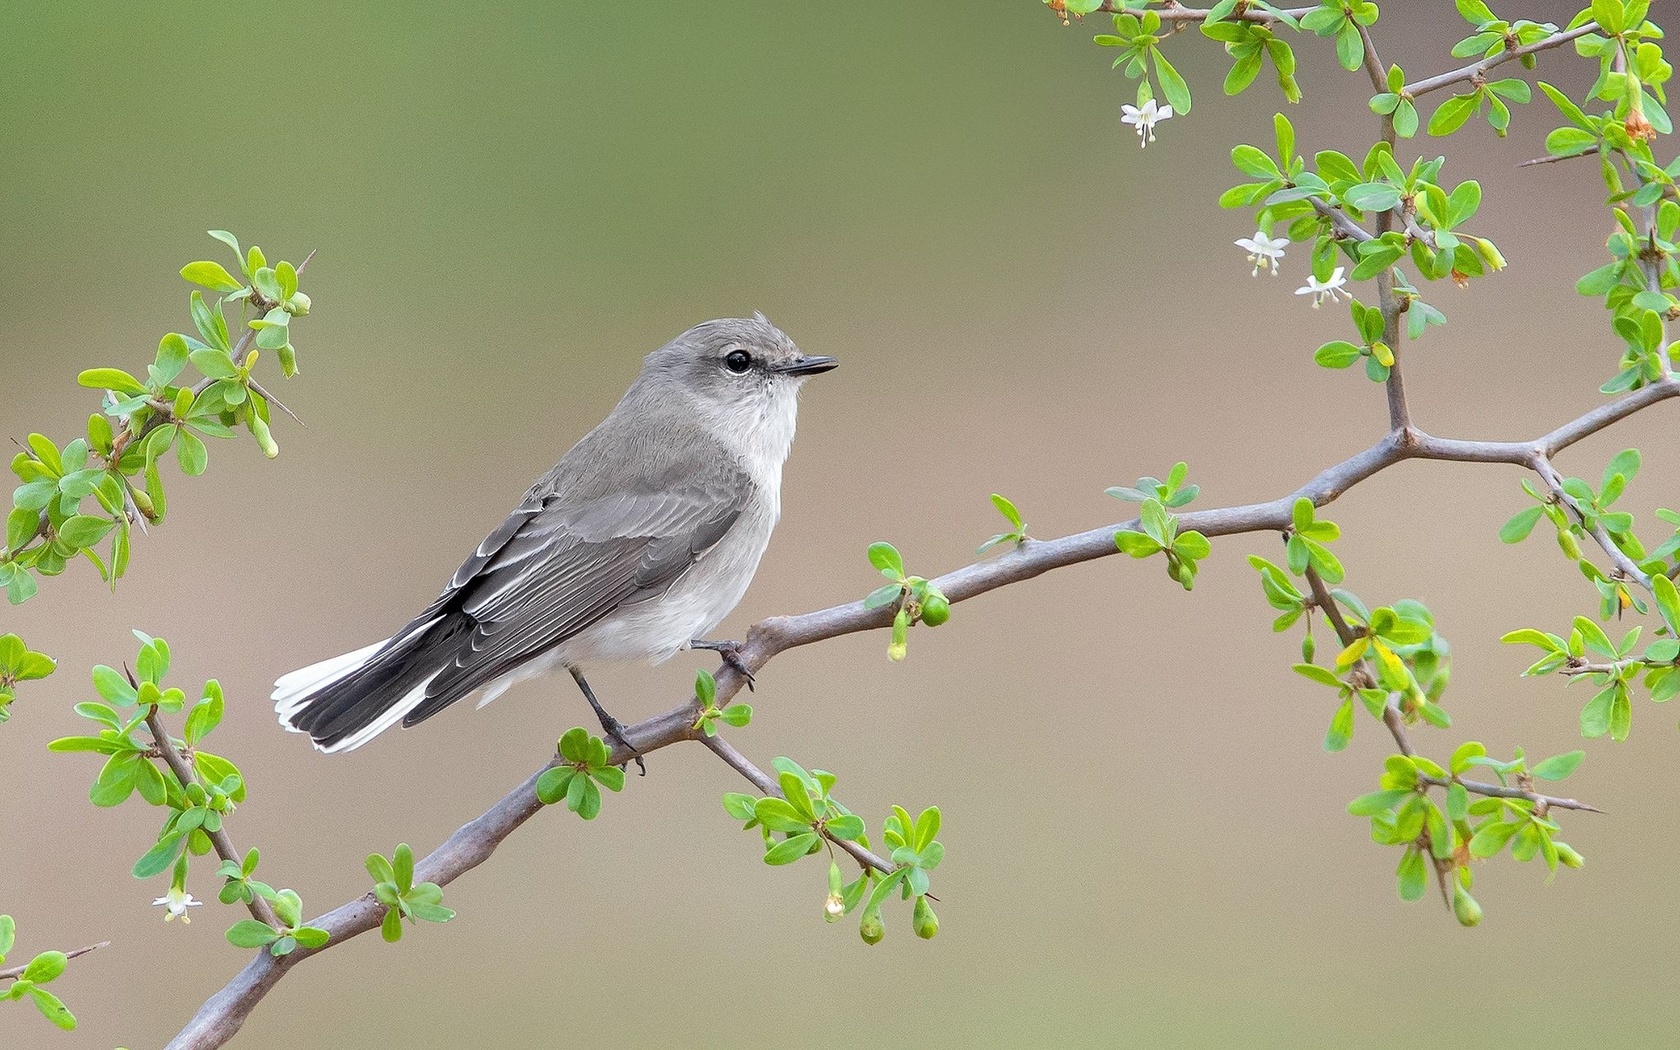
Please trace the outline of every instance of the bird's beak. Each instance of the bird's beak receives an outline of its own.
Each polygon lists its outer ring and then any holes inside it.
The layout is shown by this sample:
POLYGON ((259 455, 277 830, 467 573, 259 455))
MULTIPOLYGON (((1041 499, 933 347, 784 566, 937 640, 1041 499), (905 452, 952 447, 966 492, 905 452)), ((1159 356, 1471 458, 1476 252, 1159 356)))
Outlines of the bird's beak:
POLYGON ((772 370, 781 374, 802 377, 813 375, 831 370, 838 366, 838 360, 830 356, 800 356, 788 362, 774 366, 772 370))

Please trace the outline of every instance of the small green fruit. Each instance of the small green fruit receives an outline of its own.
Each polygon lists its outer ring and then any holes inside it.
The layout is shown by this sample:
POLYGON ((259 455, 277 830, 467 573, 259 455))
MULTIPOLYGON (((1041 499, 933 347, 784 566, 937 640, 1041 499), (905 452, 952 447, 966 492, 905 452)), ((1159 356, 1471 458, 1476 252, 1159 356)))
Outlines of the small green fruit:
POLYGON ((931 939, 938 933, 939 923, 935 913, 925 896, 918 896, 913 911, 913 928, 916 935, 923 939, 931 939))
POLYGON ((1453 909, 1456 917, 1462 926, 1469 927, 1475 927, 1480 923, 1483 914, 1481 906, 1462 886, 1454 886, 1453 909))

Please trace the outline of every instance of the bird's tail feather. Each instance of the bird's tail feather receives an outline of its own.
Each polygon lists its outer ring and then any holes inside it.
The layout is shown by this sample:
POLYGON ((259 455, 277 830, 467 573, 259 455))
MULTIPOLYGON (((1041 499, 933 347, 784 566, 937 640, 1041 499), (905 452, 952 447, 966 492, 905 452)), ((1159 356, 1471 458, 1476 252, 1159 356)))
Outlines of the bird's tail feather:
POLYGON ((359 747, 413 711, 427 699, 427 688, 453 657, 448 630, 432 631, 435 621, 414 624, 396 637, 292 672, 279 678, 271 695, 281 725, 292 731, 309 733, 317 749, 330 754, 359 747))

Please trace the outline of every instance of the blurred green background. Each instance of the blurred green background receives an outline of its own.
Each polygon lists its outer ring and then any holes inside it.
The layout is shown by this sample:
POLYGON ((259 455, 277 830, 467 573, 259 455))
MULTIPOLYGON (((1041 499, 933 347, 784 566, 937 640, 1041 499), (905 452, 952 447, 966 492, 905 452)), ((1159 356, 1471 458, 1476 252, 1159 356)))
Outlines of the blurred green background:
MULTIPOLYGON (((697 320, 763 309, 806 348, 845 363, 807 388, 780 528, 751 591, 724 629, 857 598, 875 585, 863 547, 885 537, 926 574, 962 565, 998 523, 985 494, 1006 492, 1046 538, 1128 515, 1101 490, 1188 459, 1208 506, 1271 498, 1381 435, 1381 389, 1311 364, 1312 349, 1349 331, 1346 314, 1294 298, 1306 252, 1291 248, 1281 279, 1253 278, 1232 240, 1254 231, 1216 206, 1233 141, 1269 142, 1275 87, 1222 98, 1223 55, 1193 34, 1167 45, 1198 99, 1143 152, 1117 116, 1134 91, 1089 41, 1102 19, 1064 30, 1036 1, 1006 3, 358 5, 8 4, 0 14, 0 433, 72 436, 96 401, 73 377, 94 363, 138 367, 187 315, 179 265, 223 251, 199 231, 217 226, 294 261, 314 248, 299 378, 278 391, 309 425, 277 424, 282 457, 216 444, 207 478, 173 485, 169 523, 138 544, 131 574, 112 595, 82 566, 0 621, 63 661, 0 728, 0 907, 18 917, 22 951, 113 940, 56 985, 84 1022, 64 1035, 21 1007, 0 1011, 5 1046, 160 1046, 247 958, 220 937, 235 911, 211 905, 168 927, 127 870, 153 837, 153 813, 87 805, 93 758, 47 755, 45 742, 76 731, 88 665, 132 657, 131 626, 168 636, 185 685, 217 675, 231 697, 218 748, 241 760, 253 789, 230 829, 315 914, 366 889, 361 856, 405 840, 426 851, 542 763, 560 729, 589 720, 569 681, 527 684, 479 713, 466 704, 351 755, 326 757, 275 727, 266 694, 277 674, 386 635, 422 604, 531 481, 610 407, 647 352, 697 320)), ((787 653, 762 674, 744 750, 838 771, 841 796, 876 827, 890 803, 945 809, 939 939, 921 943, 898 908, 878 948, 821 921, 822 865, 770 870, 716 801, 741 782, 699 747, 661 751, 594 824, 545 812, 446 894, 460 918, 389 945, 363 937, 297 969, 255 1013, 238 1046, 531 1046, 602 1036, 632 1046, 798 1047, 881 1040, 923 1046, 1382 1047, 1472 1035, 1478 1044, 1673 1045, 1676 841, 1666 813, 1680 740, 1670 713, 1640 703, 1629 743, 1595 742, 1569 789, 1609 811, 1563 821, 1589 867, 1557 877, 1503 859, 1479 871, 1484 926, 1460 930, 1436 901, 1398 902, 1393 863, 1342 805, 1372 787, 1390 743, 1363 714, 1348 754, 1321 752, 1328 697, 1289 673, 1297 639, 1275 636, 1246 554, 1277 546, 1259 535, 1219 541, 1192 596, 1150 564, 1105 559, 967 602, 893 666, 877 633, 787 653)), ((1480 127, 1453 139, 1449 173, 1489 189, 1474 231, 1498 240, 1512 266, 1469 290, 1430 289, 1452 322, 1408 350, 1412 403, 1423 428, 1453 437, 1529 437, 1592 406, 1619 353, 1598 305, 1573 294, 1609 226, 1590 165, 1513 169, 1556 121, 1544 103, 1521 111, 1508 141, 1480 127)), ((1507 549, 1495 531, 1523 502, 1513 469, 1405 464, 1334 505, 1351 586, 1369 599, 1424 598, 1456 646, 1451 733, 1417 733, 1438 758, 1464 738, 1541 755, 1577 748, 1580 693, 1517 679, 1528 655, 1496 644, 1512 626, 1560 627, 1597 598, 1545 538, 1507 549)), ((1364 150, 1372 133, 1365 82, 1302 41, 1304 103, 1292 110, 1304 149, 1364 150)), ((1590 479, 1627 444, 1654 452, 1628 501, 1639 512, 1673 501, 1672 414, 1664 407, 1571 450, 1560 465, 1590 479)), ((1384 6, 1383 57, 1419 74, 1447 68, 1460 25, 1444 1, 1384 6)), ((673 705, 704 660, 592 675, 617 714, 638 718, 673 705)), ((1560 51, 1541 75, 1578 89, 1591 73, 1560 51)), ((1568 20, 1572 4, 1510 2, 1508 15, 1568 20)), ((190 888, 214 898, 207 864, 190 888)))

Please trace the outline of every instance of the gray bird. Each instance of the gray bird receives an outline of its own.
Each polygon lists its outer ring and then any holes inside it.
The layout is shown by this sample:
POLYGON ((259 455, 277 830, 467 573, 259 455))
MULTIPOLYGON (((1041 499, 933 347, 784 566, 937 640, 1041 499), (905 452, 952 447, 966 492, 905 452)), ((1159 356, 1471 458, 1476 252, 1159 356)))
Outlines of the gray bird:
POLYGON ((667 659, 683 648, 715 648, 732 658, 731 643, 702 641, 743 597, 779 516, 781 471, 794 439, 798 391, 806 377, 835 368, 835 358, 805 355, 760 313, 749 319, 720 319, 697 325, 646 357, 641 372, 612 412, 538 480, 515 510, 476 547, 435 601, 391 638, 284 675, 272 694, 282 726, 309 734, 317 748, 328 753, 357 748, 397 722, 411 728, 467 694, 482 690, 481 707, 519 681, 562 668, 569 670, 611 737, 631 746, 594 696, 579 667, 594 662, 667 659))

